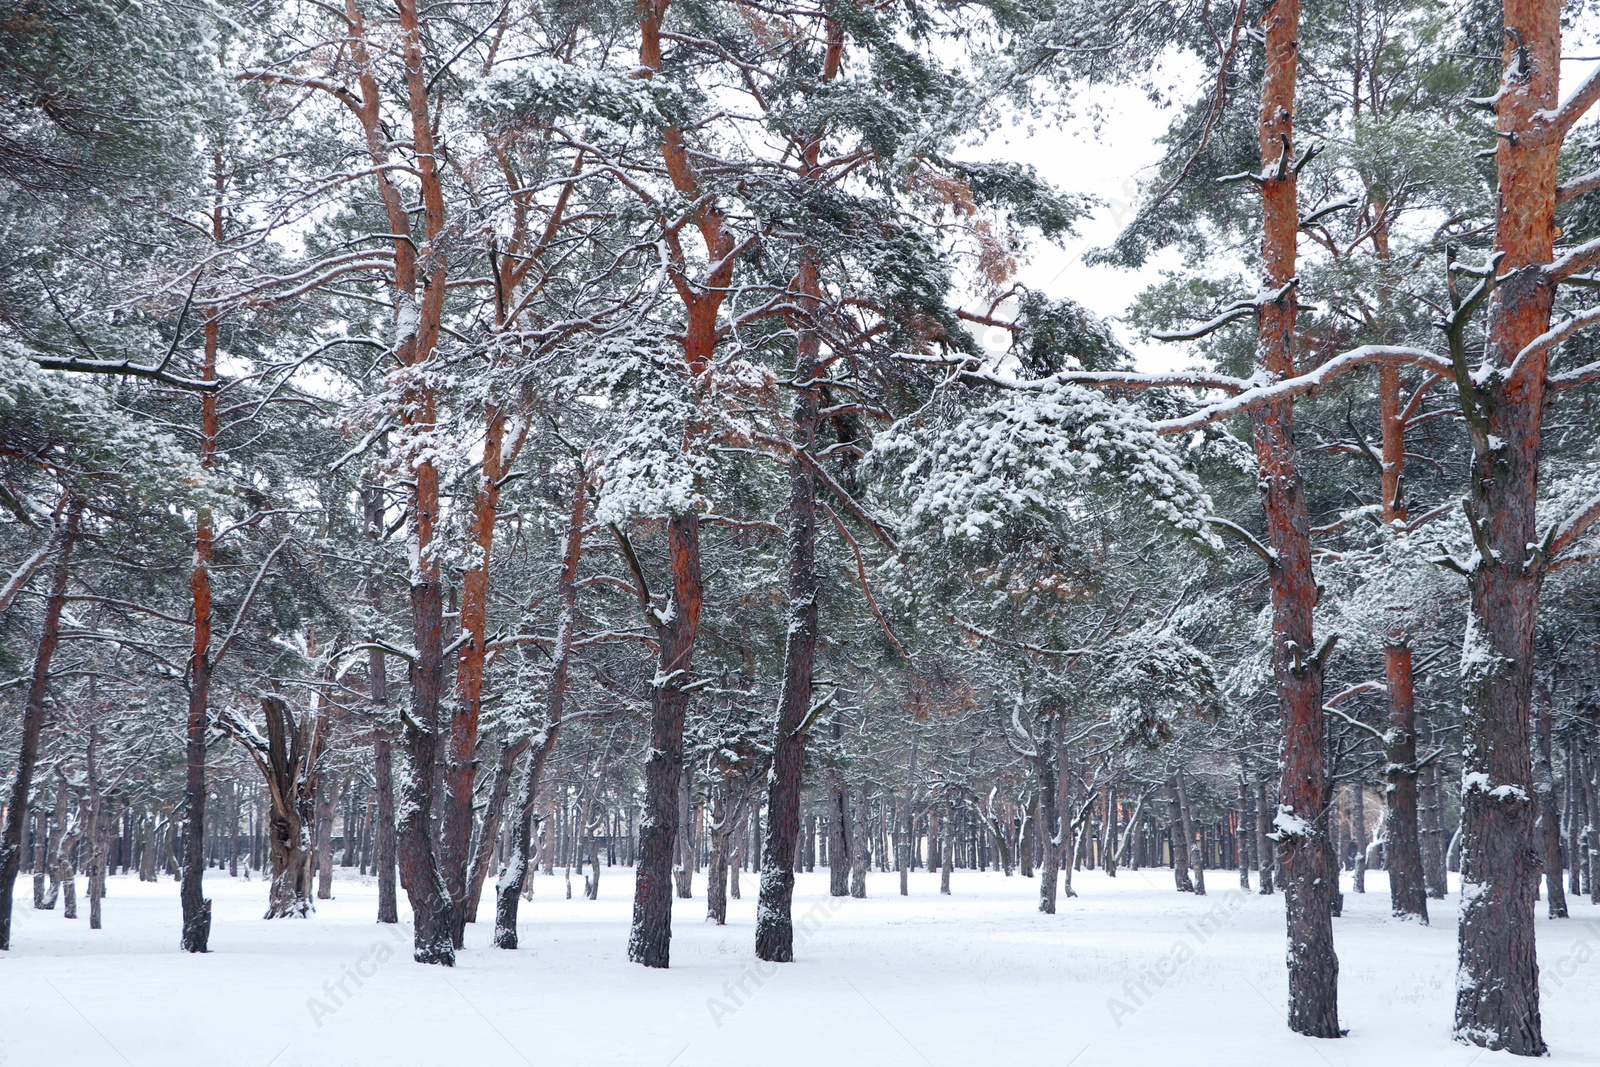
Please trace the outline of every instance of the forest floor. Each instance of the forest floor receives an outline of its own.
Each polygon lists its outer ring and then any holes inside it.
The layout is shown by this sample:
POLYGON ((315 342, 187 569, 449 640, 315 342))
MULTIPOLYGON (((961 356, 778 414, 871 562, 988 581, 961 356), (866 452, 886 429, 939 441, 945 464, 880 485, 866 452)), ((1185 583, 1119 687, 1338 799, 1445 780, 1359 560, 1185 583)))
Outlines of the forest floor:
MULTIPOLYGON (((1451 1042, 1456 901, 1430 901, 1431 927, 1390 920, 1384 874, 1370 874, 1368 894, 1346 893, 1345 915, 1336 922, 1345 1040, 1314 1042, 1286 1031, 1282 897, 1240 893, 1233 872, 1209 871, 1209 896, 1176 895, 1167 870, 1077 873, 1077 896, 1051 917, 1036 913, 1036 881, 956 871, 951 897, 937 895, 937 876, 918 871, 901 899, 894 874, 870 874, 868 899, 829 899, 825 872, 799 876, 797 963, 759 966, 752 955, 755 881, 749 874, 723 928, 704 923, 704 876, 695 878, 695 899, 677 901, 671 970, 649 971, 626 962, 632 881, 626 868, 604 869, 599 902, 565 898, 563 877, 537 877, 534 900, 522 906, 521 951, 491 949, 492 900, 486 899, 454 970, 419 966, 408 959, 409 928, 377 926, 373 880, 341 876, 312 919, 262 922, 266 883, 208 872, 207 892, 215 901, 210 955, 179 954, 177 883, 110 879, 103 932, 30 907, 28 877, 19 878, 13 952, 0 954, 0 1065, 289 1067, 511 1065, 682 1067, 849 1063, 877 1067, 1026 1063, 1043 1067, 1277 1064, 1443 1067, 1513 1061, 1451 1042)), ((1545 1034, 1557 1063, 1600 1065, 1600 908, 1582 900, 1569 921, 1538 920, 1545 1034)))

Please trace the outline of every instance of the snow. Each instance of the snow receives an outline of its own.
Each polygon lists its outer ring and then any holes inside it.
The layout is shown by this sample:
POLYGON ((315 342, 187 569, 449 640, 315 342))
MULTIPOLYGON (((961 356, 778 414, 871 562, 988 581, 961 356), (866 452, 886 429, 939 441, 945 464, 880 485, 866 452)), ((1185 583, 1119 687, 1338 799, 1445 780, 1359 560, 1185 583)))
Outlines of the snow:
MULTIPOLYGON (((310 920, 261 920, 267 885, 208 872, 207 891, 215 900, 212 953, 197 957, 178 953, 177 884, 111 878, 103 932, 28 906, 29 879, 19 880, 14 951, 0 955, 0 1062, 9 1064, 325 1067, 536 1063, 641 1067, 824 1063, 847 1049, 850 1062, 886 1067, 1022 1062, 1095 1067, 1150 1064, 1479 1065, 1514 1061, 1451 1041, 1457 902, 1430 901, 1433 926, 1391 920, 1384 874, 1369 871, 1367 895, 1349 893, 1334 930, 1341 958, 1342 1041, 1311 1041, 1284 1028, 1283 897, 1239 893, 1233 872, 1213 871, 1208 897, 1173 893, 1170 870, 1078 872, 1055 917, 1036 913, 1037 881, 957 870, 951 898, 937 895, 937 875, 915 872, 907 899, 895 894, 895 874, 868 874, 869 899, 828 898, 826 872, 798 875, 795 964, 760 964, 752 951, 757 879, 747 873, 725 929, 704 924, 704 874, 695 877, 695 900, 676 900, 671 969, 656 972, 626 962, 632 876, 621 867, 602 869, 599 902, 564 899, 561 877, 535 876, 535 898, 522 906, 521 951, 489 948, 493 902, 487 898, 455 969, 420 966, 409 959, 409 928, 374 924, 376 887, 339 869, 335 895, 310 920)), ((1571 921, 1538 921, 1545 1031, 1557 1063, 1600 1065, 1599 909, 1577 899, 1571 921)))
POLYGON ((1288 809, 1280 807, 1274 817, 1273 824, 1275 832, 1267 836, 1277 841, 1297 837, 1309 839, 1313 834, 1313 828, 1309 822, 1288 809))

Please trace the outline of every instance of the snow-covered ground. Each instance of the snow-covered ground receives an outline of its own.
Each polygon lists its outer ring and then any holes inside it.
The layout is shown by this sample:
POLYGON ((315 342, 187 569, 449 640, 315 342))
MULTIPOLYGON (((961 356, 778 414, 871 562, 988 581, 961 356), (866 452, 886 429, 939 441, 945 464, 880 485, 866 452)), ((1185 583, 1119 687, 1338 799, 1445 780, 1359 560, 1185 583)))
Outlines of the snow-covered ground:
MULTIPOLYGON (((1212 872, 1206 898, 1175 894, 1167 870, 1076 875, 1079 896, 1048 917, 1035 912, 1035 881, 956 871, 953 897, 938 896, 936 876, 918 873, 902 899, 894 875, 870 875, 868 900, 829 899, 824 872, 800 876, 797 913, 804 924, 793 965, 759 965, 751 953, 755 884, 749 876, 724 929, 704 924, 703 876, 676 911, 671 970, 650 972, 625 960, 632 882, 626 869, 605 870, 598 902, 565 899, 562 879, 537 878, 533 903, 523 905, 520 952, 488 948, 490 901, 453 970, 415 965, 408 957, 409 930, 372 923, 377 892, 370 880, 343 879, 310 921, 262 921, 265 883, 208 876, 215 905, 211 953, 199 958, 178 953, 177 885, 112 878, 102 932, 29 906, 27 877, 19 880, 14 950, 0 955, 0 1065, 244 1065, 248 1067, 507 1064, 679 1067, 846 1063, 867 1067, 1023 1064, 1057 1067, 1277 1064, 1427 1067, 1513 1061, 1450 1042, 1455 901, 1430 901, 1432 927, 1392 922, 1382 873, 1371 875, 1366 896, 1349 895, 1335 931, 1341 957, 1341 1016, 1351 1035, 1342 1041, 1305 1040, 1285 1030, 1282 898, 1240 894, 1231 872, 1212 872)), ((1539 921, 1546 1038, 1560 1063, 1600 1065, 1600 909, 1580 900, 1570 921, 1539 921)))

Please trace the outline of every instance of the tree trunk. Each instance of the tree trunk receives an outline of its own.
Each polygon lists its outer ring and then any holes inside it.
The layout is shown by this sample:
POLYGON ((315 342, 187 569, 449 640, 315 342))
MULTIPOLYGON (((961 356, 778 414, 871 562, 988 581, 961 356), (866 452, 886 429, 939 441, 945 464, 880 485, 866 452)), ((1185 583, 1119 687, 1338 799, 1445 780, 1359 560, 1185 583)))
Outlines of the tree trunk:
POLYGON ((21 739, 16 768, 6 800, 4 832, 0 840, 0 950, 10 949, 13 891, 21 860, 23 832, 29 813, 29 796, 39 753, 51 661, 60 640, 61 618, 66 600, 70 555, 78 536, 82 505, 76 498, 66 501, 56 521, 54 560, 28 691, 23 705, 21 739))
MULTIPOLYGON (((368 650, 369 698, 375 707, 384 710, 372 733, 376 801, 374 862, 378 891, 377 922, 387 924, 398 923, 396 872, 396 835, 392 754, 393 726, 386 711, 389 698, 386 659, 381 649, 374 647, 368 650)), ((369 540, 376 542, 383 538, 386 526, 384 500, 380 486, 369 483, 362 486, 362 496, 365 532, 369 540)), ((375 611, 382 611, 382 588, 374 573, 367 575, 367 590, 375 611)))
POLYGON ((1197 895, 1205 896, 1204 871, 1206 866, 1205 853, 1205 844, 1203 831, 1196 848, 1195 825, 1188 797, 1184 771, 1180 769, 1175 778, 1176 790, 1181 816, 1181 825, 1186 844, 1183 850, 1193 869, 1192 891, 1197 895))
POLYGON ((1535 513, 1549 346, 1531 345, 1549 326, 1557 281, 1544 267, 1553 261, 1558 157, 1565 132, 1550 127, 1558 101, 1562 5, 1556 0, 1505 0, 1503 80, 1493 104, 1497 119, 1496 271, 1500 280, 1490 294, 1482 373, 1471 375, 1460 356, 1456 375, 1473 454, 1467 515, 1477 547, 1468 574, 1470 609, 1462 660, 1463 705, 1462 881, 1455 1028, 1458 1039, 1490 1049, 1532 1056, 1546 1053, 1540 1016, 1534 916, 1540 849, 1531 758, 1531 700, 1539 590, 1547 562, 1535 513))
POLYGON ((1175 776, 1169 788, 1169 838, 1172 854, 1172 864, 1176 891, 1191 893, 1195 891, 1190 875, 1191 864, 1189 854, 1190 831, 1187 825, 1178 778, 1175 776))
POLYGON ((1386 735, 1385 864, 1389 877, 1392 913, 1398 918, 1412 918, 1428 923, 1426 884, 1419 831, 1416 717, 1411 666, 1412 656, 1410 645, 1391 639, 1383 646, 1392 718, 1386 735))
POLYGON ((1353 805, 1353 834, 1356 852, 1353 876, 1353 892, 1365 894, 1365 877, 1367 866, 1367 858, 1368 840, 1366 826, 1364 798, 1364 788, 1358 783, 1354 786, 1353 805))
POLYGON ((487 868, 487 844, 492 844, 509 782, 510 767, 504 759, 498 761, 489 805, 484 814, 477 850, 472 849, 474 785, 488 635, 487 627, 490 569, 500 485, 505 420, 497 405, 491 402, 486 408, 483 454, 472 510, 471 525, 475 564, 464 571, 459 619, 464 642, 458 654, 455 673, 456 697, 451 717, 445 785, 440 862, 454 907, 452 935, 456 949, 462 947, 465 923, 474 921, 487 868))
MULTIPOLYGON (((1272 606, 1272 660, 1282 726, 1279 812, 1274 820, 1282 858, 1289 951, 1289 1028, 1310 1037, 1338 1038, 1337 991, 1338 963, 1332 939, 1332 910, 1338 882, 1322 812, 1327 786, 1324 759, 1323 661, 1313 639, 1313 611, 1318 595, 1312 569, 1308 512, 1294 432, 1294 400, 1288 398, 1267 403, 1252 411, 1254 445, 1270 550, 1269 577, 1272 606)), ((1296 245, 1299 222, 1293 134, 1300 0, 1273 0, 1264 11, 1266 71, 1263 86, 1259 131, 1262 170, 1264 290, 1281 295, 1264 301, 1259 308, 1257 354, 1260 371, 1277 380, 1294 376, 1296 245)))
POLYGON ((338 789, 324 776, 320 776, 321 786, 317 791, 315 814, 315 860, 317 871, 317 899, 323 900, 332 899, 333 850, 332 833, 338 789))
POLYGON ((678 791, 683 768, 683 725, 690 694, 682 687, 688 682, 702 599, 698 518, 693 514, 673 517, 667 521, 672 590, 666 609, 657 615, 658 668, 651 689, 650 749, 645 768, 645 814, 640 827, 640 855, 636 875, 636 889, 628 952, 631 961, 650 967, 668 967, 670 953, 673 861, 678 832, 678 791))
POLYGON ((86 771, 88 790, 88 809, 87 831, 89 843, 89 855, 87 867, 87 889, 89 896, 89 929, 98 930, 102 928, 102 902, 104 897, 107 850, 103 796, 100 788, 96 756, 98 744, 98 727, 91 723, 86 750, 86 771))
POLYGON ((1447 894, 1447 851, 1443 831, 1440 774, 1437 759, 1428 763, 1419 779, 1419 805, 1418 814, 1419 836, 1423 857, 1423 873, 1426 896, 1431 899, 1444 899, 1447 894))
POLYGON ((1561 828, 1552 757, 1551 712, 1547 705, 1537 710, 1535 722, 1537 735, 1533 769, 1538 808, 1538 829, 1543 845, 1543 863, 1548 899, 1549 918, 1567 918, 1568 910, 1563 883, 1561 828))
POLYGON ((725 925, 730 873, 736 880, 737 872, 730 872, 731 842, 738 824, 738 815, 742 814, 742 805, 735 804, 731 795, 732 787, 725 782, 716 792, 711 813, 710 846, 707 889, 707 919, 719 926, 725 925))
MULTIPOLYGON (((829 792, 830 809, 828 854, 830 879, 829 891, 831 896, 841 897, 849 895, 849 876, 852 851, 850 845, 848 792, 841 786, 837 786, 829 792)), ((841 730, 837 722, 833 726, 836 740, 841 730)))
POLYGON ((1275 853, 1273 837, 1273 808, 1268 802, 1267 786, 1263 783, 1257 783, 1256 790, 1257 832, 1256 845, 1256 855, 1260 896, 1274 894, 1275 872, 1275 853))
POLYGON ((851 876, 850 895, 854 898, 861 899, 866 897, 866 876, 869 858, 867 843, 868 801, 867 789, 863 788, 857 791, 857 805, 850 821, 852 836, 850 853, 851 857, 851 876))
POLYGON ((1064 843, 1061 802, 1063 786, 1056 746, 1059 729, 1059 718, 1051 716, 1046 729, 1038 731, 1035 741, 1036 756, 1032 761, 1037 778, 1037 787, 1041 810, 1041 837, 1043 852, 1040 873, 1040 895, 1038 909, 1043 914, 1056 914, 1062 852, 1064 843))
MULTIPOLYGON (((551 672, 546 695, 546 723, 541 735, 530 740, 528 759, 517 784, 517 798, 510 836, 510 856, 496 887, 496 916, 493 944, 502 949, 517 949, 519 901, 531 874, 531 842, 533 814, 545 764, 558 739, 564 709, 576 623, 577 575, 582 551, 588 487, 588 473, 580 466, 577 475, 557 587, 559 613, 556 633, 551 652, 551 672)), ((546 849, 547 870, 554 850, 546 849)))
POLYGON ((465 883, 467 899, 461 915, 463 923, 475 923, 488 871, 494 860, 495 847, 500 837, 501 824, 517 760, 530 744, 525 738, 514 742, 500 744, 487 800, 480 819, 465 883))
POLYGON ((674 890, 679 899, 692 899, 692 887, 695 864, 692 832, 694 808, 691 770, 685 765, 680 772, 677 794, 677 833, 674 844, 675 851, 673 870, 674 890))
POLYGON ((1574 897, 1583 893, 1581 868, 1580 829, 1584 822, 1583 791, 1577 781, 1576 745, 1570 739, 1565 746, 1565 793, 1567 817, 1567 846, 1569 870, 1568 893, 1574 897))

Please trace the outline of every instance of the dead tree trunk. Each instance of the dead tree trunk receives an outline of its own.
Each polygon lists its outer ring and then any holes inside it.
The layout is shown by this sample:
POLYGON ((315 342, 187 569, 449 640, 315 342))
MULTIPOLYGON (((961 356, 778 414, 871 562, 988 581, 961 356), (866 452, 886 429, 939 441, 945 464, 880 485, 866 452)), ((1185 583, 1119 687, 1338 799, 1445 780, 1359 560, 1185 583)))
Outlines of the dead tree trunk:
POLYGON ((228 710, 219 715, 219 724, 244 746, 263 774, 268 789, 269 809, 267 817, 269 900, 264 918, 306 918, 314 911, 313 886, 316 858, 314 827, 317 816, 321 756, 326 743, 324 715, 308 712, 297 719, 286 701, 274 694, 261 697, 266 727, 266 739, 228 710))

